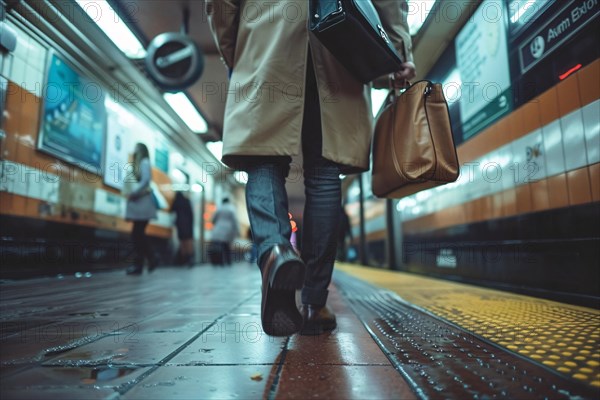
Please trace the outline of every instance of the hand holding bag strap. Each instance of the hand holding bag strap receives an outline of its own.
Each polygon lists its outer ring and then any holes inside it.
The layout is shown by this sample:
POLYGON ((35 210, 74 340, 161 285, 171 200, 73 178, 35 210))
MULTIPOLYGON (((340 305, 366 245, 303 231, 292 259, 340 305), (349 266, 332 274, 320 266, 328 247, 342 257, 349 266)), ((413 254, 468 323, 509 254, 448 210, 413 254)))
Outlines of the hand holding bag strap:
POLYGON ((390 91, 392 91, 396 97, 400 96, 401 92, 406 90, 412 86, 411 82, 409 80, 405 80, 405 81, 400 83, 396 80, 395 73, 391 73, 389 74, 388 75, 388 83, 390 91))

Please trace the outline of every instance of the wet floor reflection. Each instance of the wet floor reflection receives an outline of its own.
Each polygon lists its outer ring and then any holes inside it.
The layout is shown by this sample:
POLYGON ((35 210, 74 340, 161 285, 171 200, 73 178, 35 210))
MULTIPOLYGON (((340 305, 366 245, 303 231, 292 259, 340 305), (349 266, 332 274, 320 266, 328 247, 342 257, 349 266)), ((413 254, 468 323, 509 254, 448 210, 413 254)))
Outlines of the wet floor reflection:
POLYGON ((190 270, 160 269, 139 279, 125 279, 121 273, 98 273, 87 279, 68 277, 58 280, 20 282, 13 287, 4 285, 0 297, 9 314, 1 316, 0 356, 2 379, 0 399, 108 398, 116 395, 123 399, 158 398, 179 399, 202 398, 280 398, 283 390, 309 396, 322 390, 332 396, 336 393, 327 390, 321 385, 331 385, 345 395, 357 398, 351 390, 353 379, 360 381, 373 379, 368 370, 377 365, 376 373, 386 381, 403 382, 398 376, 388 374, 389 365, 375 344, 368 342, 368 336, 334 288, 330 295, 331 304, 338 316, 340 330, 318 337, 271 338, 262 333, 260 321, 260 274, 249 265, 239 265, 229 269, 197 268, 190 270))
POLYGON ((90 371, 90 377, 82 379, 80 383, 87 384, 94 384, 100 382, 108 382, 115 379, 124 377, 128 375, 137 370, 137 368, 122 368, 107 367, 103 368, 95 368, 90 371))

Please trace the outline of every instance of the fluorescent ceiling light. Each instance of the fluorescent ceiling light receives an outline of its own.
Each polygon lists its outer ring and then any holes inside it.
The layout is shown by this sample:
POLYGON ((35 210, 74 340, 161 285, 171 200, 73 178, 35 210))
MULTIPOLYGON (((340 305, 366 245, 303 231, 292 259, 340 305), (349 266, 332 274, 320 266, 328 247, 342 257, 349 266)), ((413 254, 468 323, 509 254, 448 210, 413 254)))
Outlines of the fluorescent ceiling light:
POLYGON ((409 33, 414 36, 420 29, 424 23, 431 12, 436 1, 437 0, 408 0, 408 13, 407 17, 409 29, 409 33))
POLYGON ((514 24, 526 14, 528 10, 532 5, 536 3, 536 0, 529 0, 523 3, 517 3, 516 2, 517 7, 520 4, 521 4, 519 8, 510 18, 510 22, 514 24))
POLYGON ((374 118, 379 112, 379 111, 383 105, 389 93, 389 89, 371 89, 372 111, 374 118))
POLYGON ((77 3, 83 10, 98 26, 121 51, 129 58, 142 58, 146 56, 146 51, 141 43, 125 23, 118 15, 116 11, 108 4, 106 0, 76 0, 77 3))
POLYGON ((221 160, 222 154, 223 143, 221 141, 217 142, 210 142, 206 143, 206 146, 209 151, 214 155, 217 160, 221 160))
POLYGON ((163 97, 174 111, 176 112, 191 130, 196 133, 206 133, 208 129, 206 121, 189 99, 185 93, 181 92, 175 93, 164 93, 163 97))

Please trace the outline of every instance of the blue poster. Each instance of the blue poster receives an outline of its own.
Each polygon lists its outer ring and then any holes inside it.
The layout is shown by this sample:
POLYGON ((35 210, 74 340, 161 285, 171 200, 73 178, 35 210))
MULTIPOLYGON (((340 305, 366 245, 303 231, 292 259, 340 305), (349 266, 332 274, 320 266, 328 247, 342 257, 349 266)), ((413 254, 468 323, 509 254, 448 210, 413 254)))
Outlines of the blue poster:
POLYGON ((155 166, 159 169, 166 173, 170 172, 169 171, 169 150, 163 147, 157 147, 155 150, 155 166))
POLYGON ((98 83, 78 74, 69 66, 53 54, 50 61, 47 83, 45 87, 44 101, 38 146, 41 150, 48 152, 57 157, 91 171, 100 173, 106 122, 105 95, 104 90, 98 83))

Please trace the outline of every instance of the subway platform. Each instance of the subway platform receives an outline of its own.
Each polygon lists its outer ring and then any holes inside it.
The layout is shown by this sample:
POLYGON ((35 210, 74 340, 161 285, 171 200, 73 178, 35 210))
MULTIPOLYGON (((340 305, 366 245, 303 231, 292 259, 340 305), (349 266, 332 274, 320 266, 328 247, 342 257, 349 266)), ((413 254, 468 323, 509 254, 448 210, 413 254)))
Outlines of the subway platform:
POLYGON ((336 331, 318 336, 268 337, 260 330, 260 277, 256 268, 243 262, 230 267, 196 266, 192 268, 160 268, 137 278, 118 271, 0 282, 1 309, 0 374, 1 399, 370 399, 597 399, 600 395, 600 314, 598 310, 413 275, 341 264, 336 267, 329 303, 339 319, 336 331))

